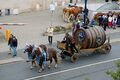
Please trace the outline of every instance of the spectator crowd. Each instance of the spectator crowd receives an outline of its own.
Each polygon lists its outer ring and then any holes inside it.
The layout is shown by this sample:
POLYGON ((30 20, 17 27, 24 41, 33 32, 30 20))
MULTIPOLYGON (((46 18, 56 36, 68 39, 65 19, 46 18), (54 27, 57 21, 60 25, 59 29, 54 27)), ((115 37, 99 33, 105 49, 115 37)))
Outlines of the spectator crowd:
POLYGON ((98 22, 99 26, 102 26, 106 32, 106 28, 108 28, 106 27, 116 29, 116 27, 120 27, 120 14, 108 14, 110 15, 104 14, 105 15, 100 15, 98 18, 98 22))

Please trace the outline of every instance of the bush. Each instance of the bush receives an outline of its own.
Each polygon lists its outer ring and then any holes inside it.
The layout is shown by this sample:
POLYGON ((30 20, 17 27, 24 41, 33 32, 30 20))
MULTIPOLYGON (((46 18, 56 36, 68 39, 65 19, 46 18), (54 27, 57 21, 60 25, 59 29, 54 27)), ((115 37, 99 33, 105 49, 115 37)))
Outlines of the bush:
POLYGON ((120 80, 120 61, 119 61, 116 63, 117 69, 118 70, 114 71, 108 70, 106 73, 106 74, 111 76, 113 79, 114 80, 120 80))

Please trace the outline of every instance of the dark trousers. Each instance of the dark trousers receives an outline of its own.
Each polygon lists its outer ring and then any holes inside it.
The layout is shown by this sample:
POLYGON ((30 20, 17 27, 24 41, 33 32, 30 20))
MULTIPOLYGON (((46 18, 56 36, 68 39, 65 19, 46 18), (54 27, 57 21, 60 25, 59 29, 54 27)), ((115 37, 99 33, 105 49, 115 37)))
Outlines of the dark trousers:
POLYGON ((103 25, 103 28, 106 32, 106 29, 107 25, 103 25))
POLYGON ((52 36, 48 36, 49 45, 50 44, 52 44, 52 36))
POLYGON ((78 53, 78 51, 74 43, 72 44, 71 45, 71 51, 73 55, 74 52, 78 53))

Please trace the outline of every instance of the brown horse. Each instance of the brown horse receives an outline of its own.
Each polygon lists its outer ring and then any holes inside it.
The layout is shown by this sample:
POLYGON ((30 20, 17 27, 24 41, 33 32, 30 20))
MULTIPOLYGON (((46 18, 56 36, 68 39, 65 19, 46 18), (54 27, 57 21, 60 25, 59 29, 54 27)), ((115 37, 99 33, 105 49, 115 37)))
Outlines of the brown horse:
POLYGON ((68 21, 69 22, 70 17, 74 17, 76 19, 79 13, 82 13, 82 9, 84 8, 80 7, 74 6, 76 7, 72 7, 64 8, 63 11, 63 17, 66 22, 66 18, 68 21))
POLYGON ((39 72, 43 72, 42 71, 44 68, 43 62, 44 64, 44 61, 43 52, 44 50, 47 55, 46 60, 46 61, 50 61, 50 63, 48 67, 50 68, 51 62, 52 64, 52 59, 56 60, 55 61, 55 67, 57 67, 58 63, 58 59, 56 50, 53 48, 48 48, 44 45, 38 45, 40 46, 35 49, 37 50, 34 50, 33 54, 36 54, 34 55, 39 56, 35 58, 39 58, 39 64, 38 62, 39 68, 40 66, 39 72))
MULTIPOLYGON (((32 54, 32 53, 34 46, 30 45, 28 46, 24 49, 24 53, 29 53, 27 54, 31 56, 31 65, 32 63, 31 70, 35 65, 36 67, 35 57, 36 56, 32 54)), ((29 57, 28 56, 28 58, 29 58, 29 57)))

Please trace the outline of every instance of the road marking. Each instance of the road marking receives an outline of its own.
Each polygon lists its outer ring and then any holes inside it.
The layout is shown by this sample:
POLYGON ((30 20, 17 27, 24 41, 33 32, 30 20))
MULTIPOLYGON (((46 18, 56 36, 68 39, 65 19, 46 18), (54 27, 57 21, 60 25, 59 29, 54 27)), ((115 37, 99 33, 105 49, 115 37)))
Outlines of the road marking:
POLYGON ((39 78, 48 76, 62 73, 71 71, 84 68, 97 65, 100 64, 108 63, 111 62, 115 61, 120 60, 120 58, 115 58, 117 59, 113 59, 105 61, 95 63, 91 64, 78 67, 65 70, 52 73, 43 75, 30 78, 26 79, 23 80, 31 80, 39 78))
POLYGON ((7 59, 1 60, 0 61, 0 65, 3 64, 11 63, 20 61, 24 60, 24 59, 20 57, 16 57, 14 58, 7 59))

